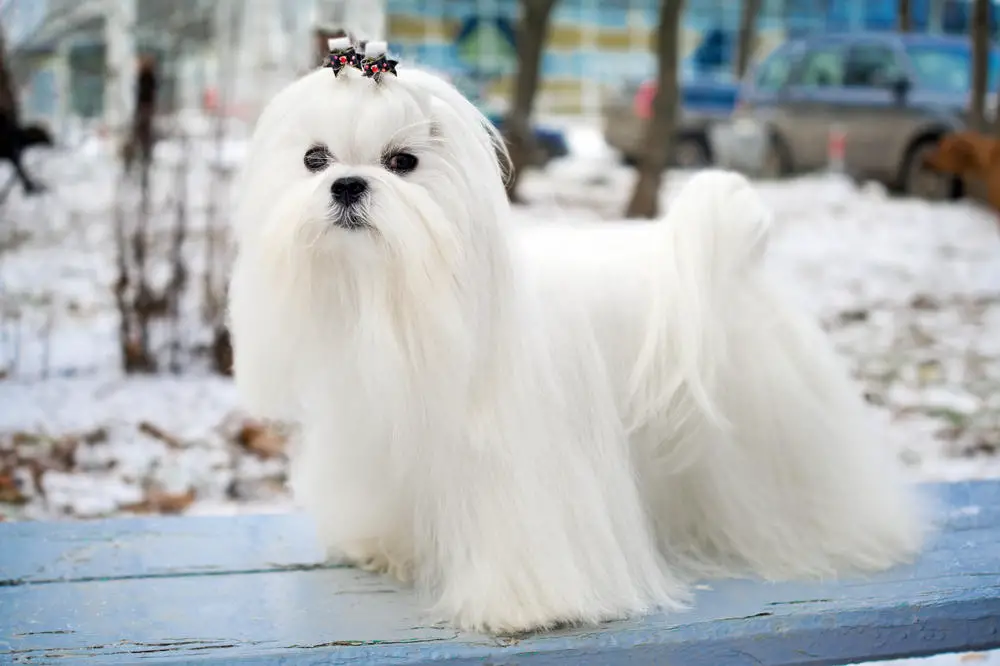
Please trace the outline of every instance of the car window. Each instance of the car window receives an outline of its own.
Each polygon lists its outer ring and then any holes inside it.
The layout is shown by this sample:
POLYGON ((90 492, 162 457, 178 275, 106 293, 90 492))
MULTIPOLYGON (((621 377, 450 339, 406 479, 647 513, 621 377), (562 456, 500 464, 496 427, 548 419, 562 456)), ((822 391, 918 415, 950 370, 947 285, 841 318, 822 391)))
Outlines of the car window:
POLYGON ((754 87, 763 92, 775 92, 786 84, 792 69, 793 62, 792 53, 787 49, 782 51, 773 53, 760 64, 754 73, 754 87))
POLYGON ((843 85, 844 69, 843 50, 838 46, 820 46, 809 50, 804 57, 797 81, 798 85, 823 87, 843 85))
MULTIPOLYGON (((971 88, 971 50, 965 45, 908 45, 907 52, 910 58, 917 86, 932 91, 946 93, 967 94, 971 88)), ((997 81, 1000 76, 1000 53, 992 51, 989 58, 989 79, 987 90, 997 90, 997 81)))
POLYGON ((883 87, 900 76, 902 70, 896 51, 890 47, 883 44, 857 44, 850 47, 845 59, 844 74, 844 85, 854 87, 883 87))

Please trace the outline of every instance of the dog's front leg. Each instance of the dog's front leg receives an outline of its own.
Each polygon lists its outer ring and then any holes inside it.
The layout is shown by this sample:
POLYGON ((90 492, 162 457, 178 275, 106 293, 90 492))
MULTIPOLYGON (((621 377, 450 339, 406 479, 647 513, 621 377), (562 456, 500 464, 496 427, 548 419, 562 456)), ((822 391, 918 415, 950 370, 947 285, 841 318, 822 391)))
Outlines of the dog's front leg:
POLYGON ((290 452, 289 483, 296 501, 313 517, 319 539, 329 560, 343 562, 371 572, 388 574, 405 583, 413 580, 412 510, 402 498, 402 485, 394 479, 378 440, 367 440, 357 433, 313 427, 306 430, 290 452))
MULTIPOLYGON (((518 419, 516 409, 505 414, 483 412, 459 438, 436 437, 430 450, 423 452, 414 494, 416 554, 420 565, 420 581, 436 598, 432 614, 462 629, 506 634, 621 618, 682 599, 681 587, 660 565, 625 459, 613 459, 613 451, 600 465, 585 451, 593 442, 581 441, 557 424, 552 428, 538 420, 543 416, 527 407, 518 419)), ((500 406, 508 409, 513 398, 500 406)))
POLYGON ((16 151, 11 159, 16 174, 21 183, 25 193, 29 195, 41 193, 46 189, 43 186, 33 180, 29 175, 22 164, 21 155, 16 151))

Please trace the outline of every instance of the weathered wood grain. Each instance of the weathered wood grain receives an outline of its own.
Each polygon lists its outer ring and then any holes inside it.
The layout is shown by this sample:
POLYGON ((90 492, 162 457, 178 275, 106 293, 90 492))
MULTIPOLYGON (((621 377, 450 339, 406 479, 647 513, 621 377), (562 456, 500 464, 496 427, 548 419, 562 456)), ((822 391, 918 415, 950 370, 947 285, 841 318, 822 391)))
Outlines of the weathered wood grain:
POLYGON ((0 663, 186 663, 197 662, 273 664, 503 664, 574 665, 654 664, 672 666, 815 665, 1000 647, 1000 481, 927 486, 942 498, 942 529, 918 563, 872 577, 832 582, 770 584, 743 580, 708 582, 690 611, 614 623, 598 629, 562 631, 514 640, 460 634, 446 627, 428 625, 413 594, 379 578, 346 568, 318 566, 319 553, 307 521, 298 515, 230 518, 172 518, 56 524, 0 524, 0 623, 0 663))

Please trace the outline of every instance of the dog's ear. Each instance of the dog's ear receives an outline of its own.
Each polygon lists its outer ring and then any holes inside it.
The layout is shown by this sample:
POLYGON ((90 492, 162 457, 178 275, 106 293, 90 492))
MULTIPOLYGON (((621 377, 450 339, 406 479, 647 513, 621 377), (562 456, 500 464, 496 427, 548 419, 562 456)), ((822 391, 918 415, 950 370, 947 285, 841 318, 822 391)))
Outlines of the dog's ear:
POLYGON ((955 174, 960 174, 978 168, 979 158, 977 154, 977 147, 974 143, 973 138, 964 133, 945 136, 934 150, 925 160, 925 165, 940 171, 955 174))
POLYGON ((995 144, 994 140, 987 136, 976 133, 969 133, 967 138, 973 154, 971 159, 973 163, 967 167, 982 172, 988 170, 992 161, 992 154, 995 144))
POLYGON ((954 154, 955 152, 953 137, 945 137, 930 151, 923 158, 924 166, 928 167, 937 171, 948 172, 953 171, 956 166, 954 154))

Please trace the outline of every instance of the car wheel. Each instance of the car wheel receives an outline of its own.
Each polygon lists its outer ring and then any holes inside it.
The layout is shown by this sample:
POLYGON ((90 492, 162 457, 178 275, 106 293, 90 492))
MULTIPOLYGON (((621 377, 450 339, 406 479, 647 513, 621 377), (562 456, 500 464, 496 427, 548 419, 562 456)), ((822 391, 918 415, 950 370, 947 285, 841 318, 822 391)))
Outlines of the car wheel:
POLYGON ((931 201, 943 201, 953 199, 959 188, 958 180, 954 176, 938 172, 925 166, 924 159, 937 146, 937 140, 922 140, 907 151, 901 171, 901 190, 906 195, 931 201))
POLYGON ((673 149, 674 164, 680 169, 696 169, 708 167, 713 163, 710 150, 705 139, 697 136, 678 137, 673 149))

